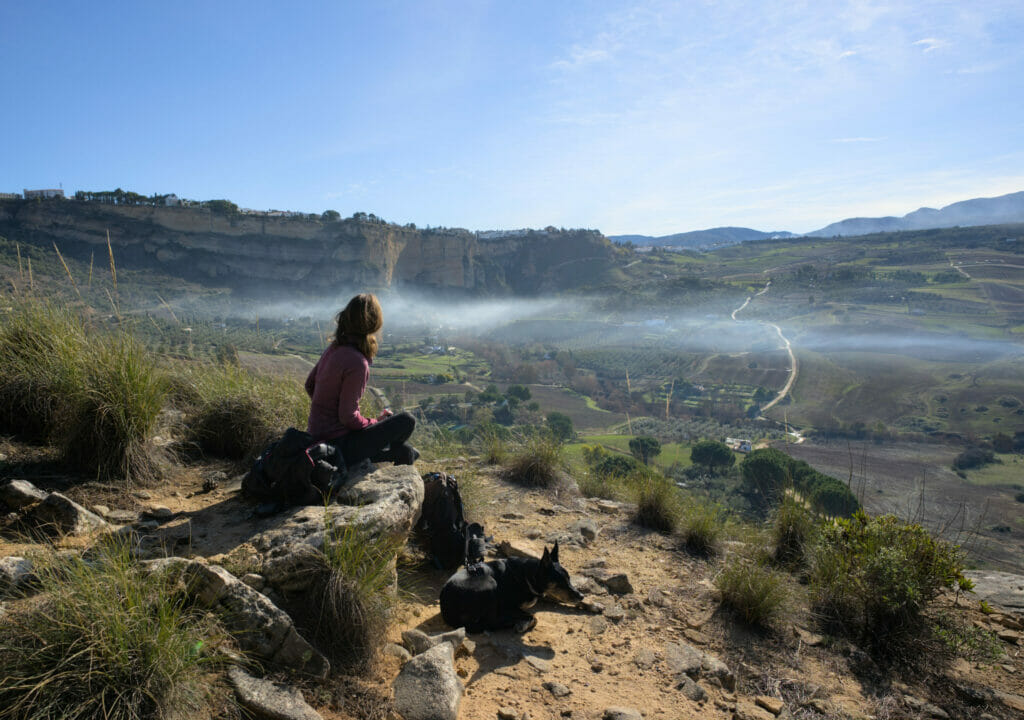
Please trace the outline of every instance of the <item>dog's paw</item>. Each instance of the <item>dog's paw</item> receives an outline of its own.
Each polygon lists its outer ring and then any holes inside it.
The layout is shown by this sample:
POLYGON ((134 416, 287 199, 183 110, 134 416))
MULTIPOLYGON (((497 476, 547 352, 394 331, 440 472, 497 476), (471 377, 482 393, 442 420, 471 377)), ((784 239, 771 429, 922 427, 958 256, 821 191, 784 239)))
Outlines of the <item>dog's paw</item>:
POLYGON ((523 634, 534 628, 537 622, 535 616, 521 621, 514 626, 514 630, 516 633, 523 634))

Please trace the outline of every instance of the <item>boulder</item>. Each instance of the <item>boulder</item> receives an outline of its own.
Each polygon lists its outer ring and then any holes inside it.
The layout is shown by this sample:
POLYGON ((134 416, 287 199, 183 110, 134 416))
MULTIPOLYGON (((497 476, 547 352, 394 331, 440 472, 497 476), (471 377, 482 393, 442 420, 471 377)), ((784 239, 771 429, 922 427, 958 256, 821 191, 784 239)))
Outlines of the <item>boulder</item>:
POLYGON ((406 720, 457 720, 463 687, 455 671, 453 649, 449 643, 441 643, 413 658, 405 664, 393 683, 395 710, 406 720))
POLYGON ((329 528, 340 529, 356 525, 372 536, 382 536, 404 543, 418 518, 422 504, 424 491, 421 477, 413 466, 383 466, 359 478, 339 496, 339 502, 326 507, 318 505, 292 508, 279 515, 277 524, 253 538, 252 543, 262 555, 262 574, 270 586, 285 592, 300 592, 308 588, 313 578, 310 570, 323 546, 329 528))
POLYGON ((31 512, 31 519, 45 529, 66 535, 85 535, 99 530, 110 529, 110 525, 97 515, 58 492, 54 492, 47 495, 45 499, 34 507, 31 512))
POLYGON ((32 582, 33 577, 33 564, 31 560, 21 557, 11 556, 0 559, 0 598, 9 596, 19 591, 32 582))
POLYGON ((704 702, 707 698, 707 693, 701 686, 688 676, 684 675, 679 683, 675 686, 685 697, 694 702, 704 702))
POLYGON ((229 680, 234 688, 240 704, 259 718, 270 720, 322 720, 322 716, 306 703, 300 690, 262 679, 255 678, 236 666, 232 666, 228 671, 229 680))
POLYGON ((25 480, 17 479, 12 479, 0 486, 0 502, 10 510, 15 511, 44 500, 48 493, 37 488, 31 483, 25 480))
POLYGON ((718 679, 724 688, 730 691, 735 691, 736 680, 734 675, 728 666, 718 658, 709 654, 703 654, 702 669, 707 676, 718 679))
POLYGON ((979 599, 1019 614, 1024 614, 1024 576, 1000 571, 974 570, 965 572, 965 576, 974 583, 974 592, 979 599))
POLYGON ((633 588, 626 574, 624 573, 618 573, 609 576, 599 581, 608 591, 614 594, 628 594, 633 592, 633 588))
POLYGON ((326 677, 330 667, 326 658, 309 644, 296 630, 290 617, 264 595, 243 583, 226 570, 218 566, 208 566, 196 561, 189 561, 183 572, 188 594, 197 603, 218 613, 229 631, 233 633, 244 650, 278 665, 319 677, 326 677))

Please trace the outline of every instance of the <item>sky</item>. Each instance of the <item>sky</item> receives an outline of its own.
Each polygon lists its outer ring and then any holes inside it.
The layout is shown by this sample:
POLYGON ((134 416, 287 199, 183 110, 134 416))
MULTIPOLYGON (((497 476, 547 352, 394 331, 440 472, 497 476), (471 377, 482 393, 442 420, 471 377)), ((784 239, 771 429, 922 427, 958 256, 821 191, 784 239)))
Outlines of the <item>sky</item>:
POLYGON ((596 228, 607 234, 660 235, 720 226, 806 232, 847 217, 888 215, 1024 190, 1024 7, 1018 0, 936 2, 660 0, 633 2, 503 0, 295 2, 60 3, 0 2, 0 193, 61 186, 67 191, 122 189, 200 199, 227 198, 247 208, 373 213, 392 222, 482 230, 553 226, 596 228))

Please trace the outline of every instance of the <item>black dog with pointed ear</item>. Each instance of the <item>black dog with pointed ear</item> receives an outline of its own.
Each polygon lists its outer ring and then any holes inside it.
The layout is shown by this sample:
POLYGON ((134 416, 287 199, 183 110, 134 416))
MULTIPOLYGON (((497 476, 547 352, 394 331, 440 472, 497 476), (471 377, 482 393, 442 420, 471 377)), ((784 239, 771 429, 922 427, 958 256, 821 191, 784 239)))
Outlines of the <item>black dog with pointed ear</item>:
POLYGON ((515 558, 492 560, 483 564, 484 571, 474 575, 463 569, 454 574, 442 588, 440 596, 441 613, 444 620, 451 627, 464 627, 471 633, 512 628, 517 632, 526 632, 536 624, 536 619, 524 610, 533 606, 539 598, 545 594, 561 602, 571 603, 580 601, 585 597, 572 586, 568 573, 560 564, 558 558, 559 549, 557 541, 550 552, 545 546, 542 558, 515 558))

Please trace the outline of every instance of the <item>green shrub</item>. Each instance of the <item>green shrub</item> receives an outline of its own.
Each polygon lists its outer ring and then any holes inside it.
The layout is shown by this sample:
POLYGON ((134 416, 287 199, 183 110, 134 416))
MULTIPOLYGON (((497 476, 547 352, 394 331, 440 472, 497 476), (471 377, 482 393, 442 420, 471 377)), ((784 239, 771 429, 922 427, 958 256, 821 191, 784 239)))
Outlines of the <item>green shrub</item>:
POLYGON ((381 644, 396 597, 394 588, 396 555, 402 544, 394 539, 377 535, 355 526, 337 527, 328 522, 323 549, 310 590, 288 600, 288 610, 335 667, 355 671, 363 670, 370 664, 381 644))
POLYGON ((233 365, 182 363, 172 367, 173 392, 178 403, 186 408, 188 439, 205 454, 235 460, 245 460, 256 456, 274 439, 289 427, 305 428, 308 416, 308 399, 301 387, 293 381, 261 375, 233 365))
POLYGON ((530 487, 551 488, 564 481, 566 466, 564 455, 564 446, 560 440, 546 433, 538 433, 529 437, 513 458, 505 473, 506 480, 530 487))
POLYGON ((607 499, 620 499, 626 495, 626 491, 621 480, 615 476, 596 472, 588 469, 577 478, 577 483, 583 496, 607 499))
POLYGON ((510 453, 511 434, 507 429, 494 423, 487 423, 479 428, 476 434, 477 443, 484 462, 491 465, 502 465, 508 460, 510 453))
POLYGON ((788 581, 786 577, 763 566, 735 556, 723 569, 715 579, 715 585, 721 596, 721 604, 732 611, 746 623, 754 627, 769 628, 775 623, 784 609, 788 600, 786 585, 788 581))
POLYGON ((66 431, 62 444, 66 457, 83 466, 95 469, 100 475, 139 480, 153 479, 159 472, 154 449, 149 443, 168 394, 167 376, 155 367, 150 356, 130 335, 101 338, 93 342, 86 371, 86 387, 78 399, 74 417, 66 431))
POLYGON ((722 529, 721 515, 718 507, 709 503, 696 501, 690 504, 683 513, 679 529, 680 536, 686 549, 697 555, 708 556, 714 554, 722 529))
POLYGON ((923 610, 931 603, 942 589, 955 587, 963 578, 963 554, 959 548, 934 538, 920 525, 904 523, 892 515, 870 518, 860 510, 851 519, 841 519, 823 528, 820 540, 815 550, 810 576, 813 604, 824 620, 837 631, 860 640, 878 640, 917 627, 923 610))
POLYGON ((630 478, 630 482, 636 485, 636 502, 637 508, 633 519, 637 524, 665 533, 673 533, 678 526, 682 515, 682 502, 677 488, 668 480, 652 472, 646 472, 630 478))
POLYGON ((556 412, 550 412, 546 418, 546 424, 551 433, 561 440, 566 441, 571 439, 574 435, 573 423, 570 417, 564 413, 556 412))
POLYGON ((131 481, 151 479, 156 473, 157 463, 148 443, 167 394, 167 379, 144 350, 127 331, 108 332, 89 328, 80 316, 35 299, 20 300, 0 327, 0 360, 5 371, 0 381, 0 422, 6 430, 60 446, 68 466, 104 477, 116 477, 131 481))
POLYGON ((790 497, 786 497, 776 510, 772 527, 774 546, 774 561, 780 565, 790 568, 801 568, 806 565, 809 553, 817 534, 818 523, 814 516, 802 504, 790 497))
POLYGON ((35 558, 39 598, 23 601, 4 621, 4 631, 0 636, 0 713, 7 718, 123 719, 198 716, 211 699, 209 672, 224 661, 216 649, 227 637, 207 614, 189 609, 182 595, 175 592, 168 574, 140 570, 124 547, 105 548, 87 562, 75 556, 49 554, 35 558))

